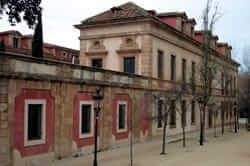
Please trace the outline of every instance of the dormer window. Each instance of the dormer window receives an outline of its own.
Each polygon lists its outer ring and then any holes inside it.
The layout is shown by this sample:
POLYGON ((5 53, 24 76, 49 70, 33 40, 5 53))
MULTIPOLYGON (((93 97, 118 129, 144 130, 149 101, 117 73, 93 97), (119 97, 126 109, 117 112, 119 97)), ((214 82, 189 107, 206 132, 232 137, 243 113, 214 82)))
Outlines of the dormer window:
POLYGON ((62 54, 64 58, 67 58, 67 52, 63 52, 62 54))
POLYGON ((18 38, 14 37, 13 40, 13 48, 18 48, 18 42, 19 42, 18 38))
POLYGON ((191 30, 191 37, 195 36, 194 35, 194 27, 192 25, 191 30))

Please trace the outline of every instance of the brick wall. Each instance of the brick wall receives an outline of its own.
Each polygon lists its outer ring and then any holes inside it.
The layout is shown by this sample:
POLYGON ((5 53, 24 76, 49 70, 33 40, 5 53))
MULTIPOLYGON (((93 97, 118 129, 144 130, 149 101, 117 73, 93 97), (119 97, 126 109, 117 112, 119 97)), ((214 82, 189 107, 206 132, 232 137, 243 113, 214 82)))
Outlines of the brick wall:
MULTIPOLYGON (((100 114, 99 129, 99 149, 107 149, 127 144, 132 133, 135 143, 136 142, 151 140, 153 136, 160 135, 162 132, 156 128, 156 122, 148 119, 152 113, 156 111, 156 105, 152 104, 152 94, 157 95, 167 87, 173 86, 172 82, 155 79, 151 77, 132 75, 100 69, 95 69, 81 66, 43 60, 30 57, 19 57, 12 55, 8 55, 9 57, 0 56, 0 67, 2 61, 5 65, 0 70, 0 78, 5 78, 0 80, 0 163, 10 166, 26 166, 32 161, 44 159, 48 161, 71 156, 80 149, 81 153, 85 154, 93 152, 93 141, 86 140, 86 142, 78 141, 74 134, 75 130, 74 123, 78 117, 74 115, 75 105, 77 97, 81 94, 88 94, 91 96, 95 93, 96 89, 101 87, 104 94, 104 99, 102 103, 102 110, 100 114), (41 150, 37 151, 36 155, 22 153, 23 149, 15 146, 21 142, 16 139, 15 133, 20 132, 19 125, 15 125, 17 121, 14 119, 21 119, 18 113, 24 106, 17 106, 16 102, 23 94, 27 95, 27 92, 34 91, 37 98, 42 98, 41 92, 47 92, 51 95, 49 98, 54 101, 54 110, 50 117, 55 117, 54 124, 48 125, 55 129, 53 135, 54 139, 46 150, 41 150), (132 126, 132 132, 131 128, 122 139, 118 139, 117 135, 112 129, 115 119, 113 119, 116 106, 114 105, 117 100, 125 100, 122 96, 126 96, 127 101, 131 101, 128 117, 134 120, 127 126, 132 126)), ((151 75, 149 69, 151 65, 149 53, 153 50, 149 46, 144 53, 148 53, 143 61, 149 65, 143 71, 151 75)), ((179 134, 182 131, 179 125, 174 129, 169 130, 169 135, 179 134)), ((199 127, 199 122, 197 118, 197 124, 193 126, 188 125, 187 131, 197 130, 199 127)), ((181 124, 179 117, 176 124, 181 124)), ((32 98, 31 95, 25 98, 32 98)), ((24 147, 24 151, 29 148, 24 147)), ((50 112, 52 110, 46 109, 50 112)))
POLYGON ((8 80, 6 79, 1 79, 0 77, 0 165, 2 166, 6 166, 10 164, 10 154, 9 137, 9 133, 8 126, 9 128, 8 119, 8 80))

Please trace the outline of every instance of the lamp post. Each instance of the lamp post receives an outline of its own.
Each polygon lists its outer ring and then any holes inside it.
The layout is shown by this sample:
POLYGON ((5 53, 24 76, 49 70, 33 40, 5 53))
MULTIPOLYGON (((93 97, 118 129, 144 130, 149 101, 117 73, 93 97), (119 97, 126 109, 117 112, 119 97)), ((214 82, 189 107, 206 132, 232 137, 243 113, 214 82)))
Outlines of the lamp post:
POLYGON ((101 89, 97 89, 96 92, 97 93, 93 96, 94 102, 95 118, 95 142, 94 157, 93 166, 97 166, 97 141, 98 129, 98 125, 99 113, 101 109, 100 106, 100 102, 103 98, 103 95, 101 95, 100 90, 101 89))
POLYGON ((201 129, 200 136, 200 145, 203 145, 203 137, 204 139, 203 133, 203 129, 204 131, 203 126, 203 122, 204 124, 202 117, 203 119, 204 114, 203 116, 202 106, 203 102, 203 98, 200 96, 197 100, 199 104, 200 108, 200 125, 201 129))
POLYGON ((234 105, 235 117, 235 133, 237 133, 237 103, 235 101, 234 105))

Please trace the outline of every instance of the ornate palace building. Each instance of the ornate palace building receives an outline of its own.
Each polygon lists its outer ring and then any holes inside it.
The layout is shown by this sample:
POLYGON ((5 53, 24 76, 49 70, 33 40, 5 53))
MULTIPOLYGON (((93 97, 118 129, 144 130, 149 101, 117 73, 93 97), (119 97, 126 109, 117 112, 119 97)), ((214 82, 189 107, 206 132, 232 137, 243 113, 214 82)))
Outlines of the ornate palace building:
MULTIPOLYGON (((45 165, 54 160, 69 157, 77 153, 83 154, 83 158, 93 152, 94 138, 95 116, 93 95, 99 87, 104 96, 99 119, 98 144, 101 151, 125 145, 129 142, 129 137, 133 134, 135 142, 147 142, 162 134, 163 126, 161 117, 154 120, 149 117, 160 116, 163 110, 159 102, 154 102, 153 96, 160 94, 176 86, 179 80, 188 80, 197 70, 193 70, 201 64, 203 54, 202 49, 204 31, 195 31, 196 20, 190 18, 184 13, 158 13, 152 10, 146 10, 131 2, 112 8, 102 13, 87 19, 75 26, 80 32, 80 65, 65 62, 52 60, 45 55, 44 59, 27 56, 25 52, 21 55, 17 52, 5 50, 0 50, 0 161, 7 165, 22 166, 31 165, 33 161, 45 165)), ((232 104, 236 102, 235 91, 237 86, 238 64, 231 57, 231 46, 225 43, 218 43, 218 36, 212 36, 210 47, 212 55, 221 66, 217 76, 218 83, 213 88, 213 102, 223 108, 217 119, 217 125, 220 126, 222 121, 229 125, 234 116, 232 104), (226 66, 228 70, 224 71, 222 66, 226 66)), ((194 101, 192 97, 187 95, 180 102, 173 102, 176 108, 185 109, 186 132, 199 131, 200 125, 198 104, 194 101), (185 104, 183 108, 180 103, 185 104)), ((169 135, 180 135, 182 130, 181 125, 182 116, 173 110, 170 117, 169 135)), ((25 42, 25 37, 17 33, 21 40, 14 39, 5 43, 13 43, 13 47, 29 47, 29 42, 25 42)), ((208 110, 207 113, 206 128, 212 128, 215 120, 208 110)))

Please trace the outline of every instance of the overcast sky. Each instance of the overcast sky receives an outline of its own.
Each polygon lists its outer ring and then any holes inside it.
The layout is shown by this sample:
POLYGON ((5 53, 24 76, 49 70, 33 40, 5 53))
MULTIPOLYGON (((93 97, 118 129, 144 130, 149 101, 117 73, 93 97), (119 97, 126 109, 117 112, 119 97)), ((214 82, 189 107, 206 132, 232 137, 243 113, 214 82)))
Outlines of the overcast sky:
MULTIPOLYGON (((42 0, 43 14, 44 41, 72 48, 79 49, 79 31, 72 26, 80 23, 80 21, 104 11, 110 9, 111 7, 120 5, 127 2, 127 0, 91 0, 87 1, 79 0, 42 0)), ((241 55, 242 49, 245 45, 250 45, 250 0, 214 0, 214 3, 218 2, 223 15, 217 24, 214 31, 219 37, 219 42, 228 42, 235 48, 238 55, 241 55)), ((207 0, 134 0, 133 2, 145 9, 153 9, 159 12, 181 11, 185 11, 189 18, 195 18, 197 23, 201 23, 201 14, 207 0)), ((0 20, 0 31, 3 31, 13 29, 17 30, 24 34, 34 33, 30 30, 25 23, 21 23, 16 26, 9 26, 6 16, 0 20)), ((199 24, 196 28, 197 29, 201 28, 199 24)))

